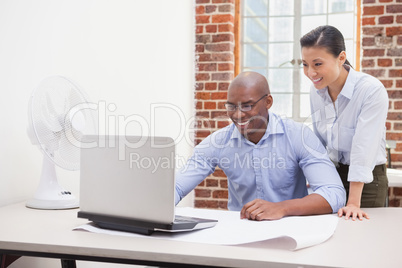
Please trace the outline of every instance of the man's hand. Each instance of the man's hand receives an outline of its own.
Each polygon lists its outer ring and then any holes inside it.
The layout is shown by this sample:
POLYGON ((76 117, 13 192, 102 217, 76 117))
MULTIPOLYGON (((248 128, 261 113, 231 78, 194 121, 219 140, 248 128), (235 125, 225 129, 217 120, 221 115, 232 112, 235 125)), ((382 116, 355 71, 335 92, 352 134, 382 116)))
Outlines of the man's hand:
POLYGON ((356 219, 363 220, 363 218, 369 219, 369 217, 367 213, 366 213, 357 206, 355 205, 348 205, 344 207, 340 209, 339 208, 338 215, 339 217, 343 217, 341 216, 345 215, 345 219, 347 220, 351 217, 354 222, 356 219))
POLYGON ((285 216, 285 210, 283 204, 279 203, 274 203, 259 199, 256 199, 244 205, 240 213, 241 219, 258 220, 256 221, 267 220, 276 220, 281 218, 285 216))

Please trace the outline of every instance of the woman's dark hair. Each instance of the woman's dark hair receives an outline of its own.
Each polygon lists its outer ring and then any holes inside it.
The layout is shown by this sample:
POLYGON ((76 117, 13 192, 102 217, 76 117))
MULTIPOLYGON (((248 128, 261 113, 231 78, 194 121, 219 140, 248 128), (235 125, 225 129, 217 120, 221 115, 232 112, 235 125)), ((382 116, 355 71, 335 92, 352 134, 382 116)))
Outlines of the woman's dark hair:
MULTIPOLYGON (((328 49, 326 50, 337 58, 342 51, 346 51, 344 39, 342 33, 336 28, 332 26, 328 25, 323 25, 325 26, 320 26, 312 30, 308 33, 303 36, 300 40, 300 44, 302 48, 305 47, 315 47, 315 46, 324 48, 328 49)), ((344 64, 351 65, 347 59, 344 64)))

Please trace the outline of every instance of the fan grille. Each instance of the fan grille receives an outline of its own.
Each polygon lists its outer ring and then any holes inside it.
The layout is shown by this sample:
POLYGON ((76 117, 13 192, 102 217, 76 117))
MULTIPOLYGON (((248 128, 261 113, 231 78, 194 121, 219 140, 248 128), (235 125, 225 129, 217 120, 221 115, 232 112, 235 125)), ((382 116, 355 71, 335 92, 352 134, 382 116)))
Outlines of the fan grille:
POLYGON ((57 165, 68 170, 78 170, 80 166, 80 141, 84 131, 93 125, 93 118, 89 110, 84 107, 88 102, 87 99, 75 84, 67 78, 60 76, 55 76, 44 79, 34 91, 30 100, 30 124, 34 131, 37 140, 44 153, 57 165), (73 125, 74 120, 84 119, 84 121, 85 129, 76 129, 73 125))

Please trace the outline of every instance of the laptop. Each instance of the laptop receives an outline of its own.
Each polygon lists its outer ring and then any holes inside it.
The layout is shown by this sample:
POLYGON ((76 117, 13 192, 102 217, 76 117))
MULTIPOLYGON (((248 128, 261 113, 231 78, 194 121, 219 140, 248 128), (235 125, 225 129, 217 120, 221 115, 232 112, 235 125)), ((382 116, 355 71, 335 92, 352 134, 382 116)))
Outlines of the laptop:
POLYGON ((139 233, 149 235, 156 231, 171 232, 189 231, 216 226, 217 220, 175 216, 175 203, 174 199, 175 187, 175 143, 170 137, 119 136, 109 135, 105 136, 91 135, 84 135, 81 141, 80 188, 80 210, 78 214, 78 218, 86 218, 102 228, 139 233))

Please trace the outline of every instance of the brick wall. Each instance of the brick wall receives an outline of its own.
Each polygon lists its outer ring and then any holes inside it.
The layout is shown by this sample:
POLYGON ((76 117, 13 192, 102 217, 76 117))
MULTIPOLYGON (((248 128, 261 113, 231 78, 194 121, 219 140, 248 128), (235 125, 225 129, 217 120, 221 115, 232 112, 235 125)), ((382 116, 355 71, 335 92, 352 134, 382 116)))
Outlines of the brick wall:
MULTIPOLYGON (((230 123, 225 111, 224 104, 227 98, 227 90, 231 80, 234 78, 234 24, 235 0, 196 0, 196 90, 195 95, 196 115, 198 119, 197 124, 198 129, 195 133, 195 143, 197 144, 204 138, 216 130, 226 126, 230 123)), ((195 206, 200 207, 217 208, 226 209, 228 193, 226 176, 222 170, 217 170, 195 189, 195 206)))
MULTIPOLYGON (((195 134, 195 143, 197 144, 204 138, 216 130, 228 125, 230 122, 224 109, 224 105, 227 95, 227 89, 230 82, 234 77, 235 69, 234 63, 235 33, 234 23, 235 17, 235 0, 196 0, 196 86, 195 99, 197 122, 197 130, 195 134)), ((362 0, 362 50, 361 61, 362 71, 379 78, 388 90, 390 101, 390 108, 387 123, 387 139, 397 140, 397 148, 391 152, 392 166, 402 168, 402 31, 402 0, 362 0)), ((217 170, 195 189, 195 207, 201 207, 227 209, 227 180, 222 170, 217 170)), ((402 188, 390 188, 390 206, 402 206, 402 188)))
MULTIPOLYGON (((395 168, 402 168, 402 69, 402 0, 363 0, 362 15, 362 71, 370 74, 380 79, 388 91, 389 97, 389 111, 386 125, 387 127, 387 140, 393 140, 397 141, 396 149, 391 149, 391 165, 395 168)), ((402 188, 390 188, 390 206, 402 206, 402 188)))

